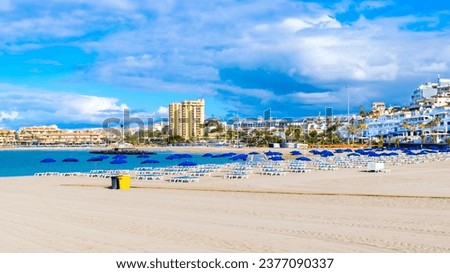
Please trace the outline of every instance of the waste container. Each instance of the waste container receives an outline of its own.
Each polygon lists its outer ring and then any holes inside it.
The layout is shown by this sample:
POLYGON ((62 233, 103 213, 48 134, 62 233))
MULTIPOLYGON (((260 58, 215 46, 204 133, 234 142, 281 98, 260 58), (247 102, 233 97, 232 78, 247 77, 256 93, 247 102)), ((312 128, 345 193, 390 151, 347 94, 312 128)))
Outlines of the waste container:
POLYGON ((118 176, 111 176, 111 189, 119 189, 119 180, 118 176))
POLYGON ((131 181, 131 176, 129 175, 119 175, 118 177, 118 181, 119 189, 123 190, 130 189, 131 181))

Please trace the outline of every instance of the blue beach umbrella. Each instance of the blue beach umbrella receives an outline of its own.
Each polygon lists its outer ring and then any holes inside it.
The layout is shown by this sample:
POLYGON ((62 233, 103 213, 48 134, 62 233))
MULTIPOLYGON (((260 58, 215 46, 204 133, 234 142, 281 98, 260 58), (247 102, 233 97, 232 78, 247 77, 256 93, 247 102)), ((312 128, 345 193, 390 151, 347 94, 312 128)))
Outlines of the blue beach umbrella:
POLYGON ((327 157, 334 156, 334 155, 331 151, 325 150, 321 152, 320 155, 322 157, 327 157))
POLYGON ((123 158, 117 158, 113 160, 109 163, 112 164, 125 164, 128 162, 123 158))
POLYGON ((269 151, 265 153, 267 156, 280 156, 283 154, 280 152, 269 151))
POLYGON ((237 155, 236 155, 230 158, 230 160, 234 160, 234 161, 242 159, 240 160, 246 160, 248 156, 249 155, 243 154, 239 154, 237 155))
POLYGON ((150 164, 161 163, 157 160, 153 159, 148 158, 150 159, 147 159, 141 162, 140 164, 150 164))
POLYGON ((56 160, 52 158, 45 158, 40 161, 42 163, 52 163, 56 162, 56 160))
POLYGON ((206 153, 201 156, 203 157, 213 157, 213 154, 209 153, 206 153))
POLYGON ((178 166, 186 167, 191 166, 196 166, 197 164, 197 163, 190 161, 184 161, 180 163, 179 162, 178 166))
POLYGON ((346 155, 349 157, 354 156, 360 156, 360 154, 358 153, 350 153, 346 155))
POLYGON ((254 151, 252 152, 250 152, 249 155, 253 155, 260 154, 258 152, 254 151))
POLYGON ((280 156, 274 156, 269 158, 269 159, 273 161, 282 161, 285 159, 280 156))
POLYGON ((79 160, 75 158, 67 158, 62 160, 64 162, 78 162, 79 160))
POLYGON ((303 154, 299 151, 295 150, 290 152, 292 156, 293 155, 301 155, 303 154))
POLYGON ((296 160, 303 161, 312 161, 310 158, 303 156, 296 158, 296 160))
POLYGON ((87 160, 89 162, 97 162, 105 160, 101 157, 99 156, 98 156, 94 157, 92 157, 87 160))
POLYGON ((172 154, 168 156, 164 159, 168 160, 172 160, 178 158, 176 155, 172 154))

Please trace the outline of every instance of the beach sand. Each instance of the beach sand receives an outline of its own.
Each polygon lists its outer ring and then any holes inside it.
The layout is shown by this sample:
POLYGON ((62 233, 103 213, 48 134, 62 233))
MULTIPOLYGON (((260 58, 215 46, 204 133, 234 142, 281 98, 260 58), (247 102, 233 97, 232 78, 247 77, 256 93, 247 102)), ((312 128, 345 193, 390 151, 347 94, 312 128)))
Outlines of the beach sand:
POLYGON ((159 181, 132 180, 132 188, 128 190, 112 190, 108 188, 112 182, 108 178, 70 177, 51 176, 45 177, 13 177, 0 179, 0 217, 2 221, 0 228, 0 252, 197 252, 420 252, 450 252, 450 183, 449 174, 450 160, 409 165, 391 166, 391 173, 369 173, 359 169, 342 169, 335 171, 313 171, 309 173, 289 173, 285 176, 263 176, 256 167, 249 179, 237 180, 224 179, 227 170, 217 172, 194 183, 170 183, 165 180, 159 181))

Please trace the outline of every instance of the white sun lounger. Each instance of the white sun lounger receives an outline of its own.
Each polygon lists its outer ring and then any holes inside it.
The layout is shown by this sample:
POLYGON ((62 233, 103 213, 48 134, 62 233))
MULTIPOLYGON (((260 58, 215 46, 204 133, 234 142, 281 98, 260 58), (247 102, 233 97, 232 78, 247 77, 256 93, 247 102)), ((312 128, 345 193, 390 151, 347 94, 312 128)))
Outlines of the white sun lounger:
POLYGON ((199 178, 198 177, 190 176, 175 176, 170 179, 169 182, 173 182, 177 183, 181 182, 181 183, 198 182, 199 180, 199 178))
POLYGON ((163 175, 153 174, 149 174, 145 175, 137 175, 135 178, 139 180, 161 180, 163 179, 163 175))
POLYGON ((225 175, 224 178, 231 179, 248 179, 249 177, 249 175, 245 173, 232 173, 225 175))

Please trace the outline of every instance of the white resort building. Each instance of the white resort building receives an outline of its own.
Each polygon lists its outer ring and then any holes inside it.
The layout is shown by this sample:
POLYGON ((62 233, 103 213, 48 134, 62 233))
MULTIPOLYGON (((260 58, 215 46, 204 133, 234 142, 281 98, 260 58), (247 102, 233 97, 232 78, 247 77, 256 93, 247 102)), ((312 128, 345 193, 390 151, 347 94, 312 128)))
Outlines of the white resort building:
POLYGON ((383 104, 378 102, 373 104, 373 110, 376 105, 378 115, 373 115, 365 118, 364 121, 366 128, 360 136, 363 140, 382 137, 389 141, 393 138, 405 143, 444 143, 449 138, 450 126, 450 79, 442 79, 438 77, 438 83, 428 83, 420 85, 412 94, 410 106, 401 108, 385 108, 383 104))

